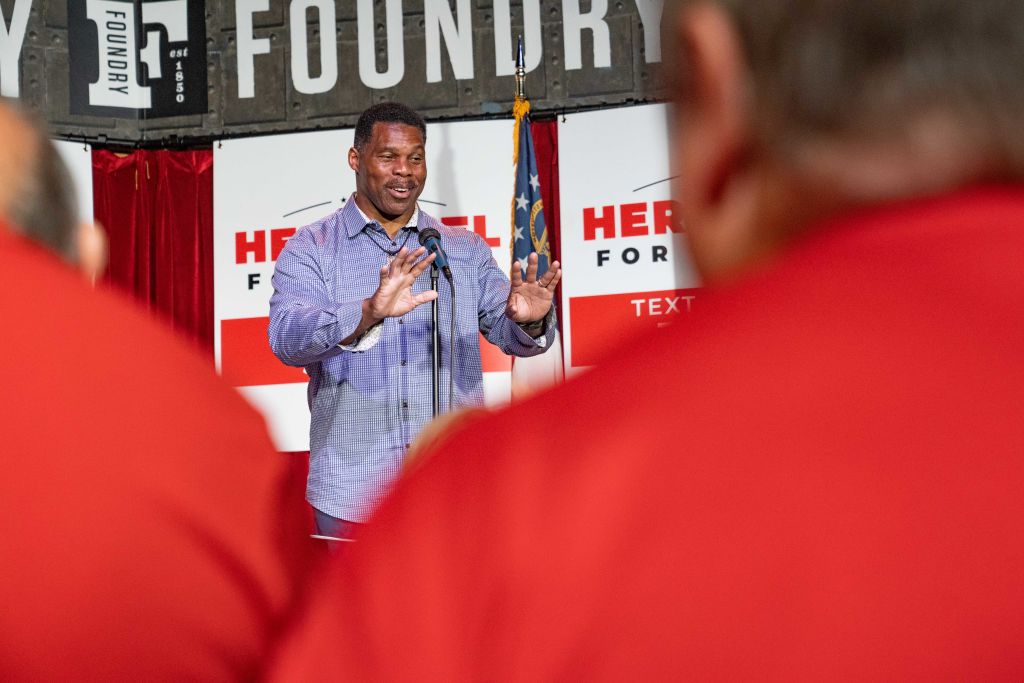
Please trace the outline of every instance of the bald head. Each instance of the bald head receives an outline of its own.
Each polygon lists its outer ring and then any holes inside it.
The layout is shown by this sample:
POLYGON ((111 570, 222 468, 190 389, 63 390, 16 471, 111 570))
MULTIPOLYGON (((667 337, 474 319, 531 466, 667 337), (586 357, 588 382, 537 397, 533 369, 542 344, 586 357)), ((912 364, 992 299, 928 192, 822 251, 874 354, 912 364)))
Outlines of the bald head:
POLYGON ((44 126, 15 103, 8 100, 0 100, 0 216, 16 231, 52 249, 69 261, 76 261, 76 233, 78 224, 74 190, 69 173, 51 141, 44 126))
POLYGON ((34 134, 31 130, 21 112, 8 102, 0 100, 0 163, 0 214, 7 216, 13 199, 18 194, 17 179, 29 165, 33 163, 38 149, 38 143, 34 134))

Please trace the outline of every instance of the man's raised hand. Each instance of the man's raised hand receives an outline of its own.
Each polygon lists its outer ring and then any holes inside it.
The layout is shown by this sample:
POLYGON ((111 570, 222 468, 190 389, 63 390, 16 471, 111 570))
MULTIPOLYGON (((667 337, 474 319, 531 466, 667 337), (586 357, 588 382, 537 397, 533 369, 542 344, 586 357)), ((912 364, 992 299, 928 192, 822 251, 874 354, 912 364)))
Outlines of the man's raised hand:
POLYGON ((541 320, 546 316, 551 307, 555 289, 561 277, 561 268, 558 261, 552 262, 548 270, 541 278, 537 279, 538 263, 537 253, 530 253, 524 278, 522 265, 517 261, 513 263, 510 275, 511 288, 506 310, 507 317, 518 323, 526 323, 541 320))
POLYGON ((434 254, 421 258, 428 251, 422 247, 412 251, 402 247, 392 261, 381 268, 379 287, 368 300, 368 313, 376 320, 405 315, 420 305, 434 300, 437 296, 436 292, 429 290, 414 295, 412 288, 414 282, 434 260, 434 254))

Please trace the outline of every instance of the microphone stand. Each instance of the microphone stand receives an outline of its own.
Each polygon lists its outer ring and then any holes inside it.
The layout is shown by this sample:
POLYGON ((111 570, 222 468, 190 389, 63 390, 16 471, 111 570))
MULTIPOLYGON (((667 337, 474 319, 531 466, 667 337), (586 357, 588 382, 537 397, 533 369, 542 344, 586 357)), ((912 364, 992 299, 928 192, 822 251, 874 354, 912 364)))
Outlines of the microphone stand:
MULTIPOLYGON (((437 417, 440 412, 440 359, 439 336, 438 303, 438 296, 431 303, 432 332, 431 336, 432 374, 432 416, 437 417)), ((438 293, 439 268, 432 263, 431 268, 431 287, 433 292, 438 293)))

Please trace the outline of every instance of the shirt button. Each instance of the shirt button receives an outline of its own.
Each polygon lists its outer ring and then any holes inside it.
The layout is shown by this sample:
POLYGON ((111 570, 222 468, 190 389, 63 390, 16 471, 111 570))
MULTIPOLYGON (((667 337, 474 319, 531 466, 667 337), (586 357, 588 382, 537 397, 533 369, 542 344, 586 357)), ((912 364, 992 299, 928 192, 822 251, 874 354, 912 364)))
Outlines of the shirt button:
POLYGON ((404 319, 400 318, 398 322, 400 324, 404 324, 404 319))
POLYGON ((391 241, 391 245, 393 246, 397 246, 397 243, 395 241, 391 241))
POLYGON ((407 401, 402 401, 402 407, 404 408, 408 408, 408 404, 407 401))
POLYGON ((401 366, 404 367, 407 365, 407 361, 403 359, 401 362, 401 366))

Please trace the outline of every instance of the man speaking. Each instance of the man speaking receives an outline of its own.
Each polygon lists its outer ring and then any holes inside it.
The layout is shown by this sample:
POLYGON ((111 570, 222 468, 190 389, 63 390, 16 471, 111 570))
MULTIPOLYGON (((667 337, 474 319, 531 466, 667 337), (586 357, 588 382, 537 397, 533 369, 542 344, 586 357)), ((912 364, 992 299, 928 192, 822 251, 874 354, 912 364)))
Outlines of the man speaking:
POLYGON ((356 175, 356 191, 339 211, 299 230, 279 255, 273 277, 269 337, 274 354, 287 365, 304 366, 310 379, 308 393, 311 412, 310 463, 307 498, 314 509, 319 534, 348 537, 354 524, 364 520, 398 474, 407 448, 432 416, 431 312, 424 304, 439 298, 441 409, 446 410, 483 403, 479 332, 508 355, 529 356, 545 352, 555 334, 553 295, 561 273, 557 261, 538 279, 536 255, 531 255, 525 274, 518 263, 512 264, 511 281, 498 266, 482 238, 462 228, 449 228, 419 209, 417 201, 427 177, 425 121, 413 110, 397 103, 379 103, 361 113, 347 161, 356 175), (437 295, 431 290, 428 269, 438 255, 418 245, 428 229, 437 230, 452 279, 443 278, 437 295))

